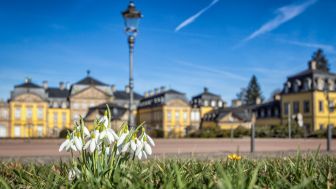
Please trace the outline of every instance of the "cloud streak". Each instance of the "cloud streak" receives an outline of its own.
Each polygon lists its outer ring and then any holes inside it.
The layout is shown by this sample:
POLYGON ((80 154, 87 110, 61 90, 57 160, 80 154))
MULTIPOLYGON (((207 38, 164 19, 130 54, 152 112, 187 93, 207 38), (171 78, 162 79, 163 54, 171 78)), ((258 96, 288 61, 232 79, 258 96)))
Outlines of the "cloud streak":
POLYGON ((245 37, 244 42, 246 42, 255 38, 261 35, 271 31, 277 28, 281 25, 293 19, 303 13, 306 9, 318 1, 316 0, 308 0, 300 4, 294 5, 289 5, 281 7, 276 10, 276 17, 262 25, 261 27, 246 38, 245 37))
POLYGON ((282 42, 298 46, 310 48, 320 48, 331 53, 336 53, 335 47, 331 45, 325 44, 315 43, 311 43, 296 41, 282 40, 278 40, 281 42, 282 42))
POLYGON ((217 3, 220 1, 218 0, 213 0, 210 4, 198 12, 194 15, 190 17, 184 21, 175 28, 175 32, 178 32, 180 30, 193 22, 200 16, 205 12, 208 10, 217 3))

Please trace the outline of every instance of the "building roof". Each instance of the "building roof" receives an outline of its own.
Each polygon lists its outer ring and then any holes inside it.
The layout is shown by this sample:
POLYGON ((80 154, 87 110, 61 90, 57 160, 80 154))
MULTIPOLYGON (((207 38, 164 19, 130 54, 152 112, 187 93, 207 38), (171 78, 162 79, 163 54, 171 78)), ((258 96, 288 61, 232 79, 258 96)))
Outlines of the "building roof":
POLYGON ((107 110, 107 106, 108 106, 111 112, 111 116, 112 120, 120 119, 127 111, 127 108, 123 107, 113 103, 107 103, 109 104, 104 103, 94 107, 89 108, 87 115, 86 114, 85 119, 88 119, 88 117, 97 111, 98 111, 99 116, 104 116, 105 111, 107 110))
POLYGON ((48 95, 49 98, 67 98, 69 94, 69 90, 65 88, 63 89, 62 89, 55 87, 49 87, 51 88, 47 88, 46 91, 48 95))
POLYGON ((204 99, 208 99, 213 100, 211 99, 217 100, 221 100, 221 96, 210 92, 209 93, 208 88, 205 87, 203 92, 191 98, 194 99, 200 99, 198 98, 204 99))
POLYGON ((32 81, 25 81, 27 82, 17 85, 15 85, 14 88, 42 88, 42 87, 36 84, 31 82, 32 81))
POLYGON ((156 94, 152 95, 150 95, 141 99, 140 102, 139 107, 152 107, 159 106, 164 104, 168 101, 172 99, 180 99, 188 103, 188 101, 185 95, 186 94, 173 89, 169 89, 169 90, 162 91, 156 94))
POLYGON ((206 121, 213 121, 217 122, 229 114, 232 113, 232 115, 242 121, 247 122, 251 120, 252 116, 252 112, 251 110, 253 109, 254 105, 243 105, 245 106, 235 107, 226 107, 213 110, 205 114, 203 120, 206 121))
POLYGON ((77 85, 75 84, 80 85, 97 85, 104 86, 108 86, 108 85, 90 76, 86 76, 86 77, 74 84, 77 85))
POLYGON ((315 70, 309 69, 307 69, 305 70, 295 74, 288 77, 288 79, 292 79, 295 78, 295 79, 299 78, 303 78, 315 75, 320 75, 331 76, 335 77, 336 75, 335 73, 325 71, 316 69, 315 70))
MULTIPOLYGON (((129 100, 129 93, 125 92, 127 91, 118 90, 114 92, 113 95, 114 95, 116 99, 125 100, 129 100)), ((135 92, 132 94, 134 94, 134 98, 135 100, 139 100, 143 98, 143 96, 135 92)))

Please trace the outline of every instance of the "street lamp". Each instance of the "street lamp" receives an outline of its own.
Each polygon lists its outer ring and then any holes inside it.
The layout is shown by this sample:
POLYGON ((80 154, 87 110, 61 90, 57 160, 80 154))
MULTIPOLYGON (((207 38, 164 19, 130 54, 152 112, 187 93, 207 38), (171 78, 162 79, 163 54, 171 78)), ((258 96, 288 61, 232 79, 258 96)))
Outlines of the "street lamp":
POLYGON ((328 117, 327 134, 327 151, 329 152, 331 149, 332 133, 332 127, 333 127, 330 123, 330 114, 331 110, 333 113, 334 109, 334 106, 330 99, 329 92, 329 90, 330 86, 326 86, 324 91, 327 101, 328 108, 327 106, 328 112, 328 117))
POLYGON ((136 10, 135 5, 133 1, 130 1, 127 9, 123 12, 122 13, 124 20, 125 27, 125 31, 128 36, 129 52, 129 104, 129 113, 128 124, 129 128, 133 128, 135 127, 135 123, 133 111, 134 107, 133 106, 133 90, 134 86, 133 81, 133 55, 135 39, 136 36, 138 31, 138 24, 141 17, 142 19, 142 15, 140 11, 136 10))

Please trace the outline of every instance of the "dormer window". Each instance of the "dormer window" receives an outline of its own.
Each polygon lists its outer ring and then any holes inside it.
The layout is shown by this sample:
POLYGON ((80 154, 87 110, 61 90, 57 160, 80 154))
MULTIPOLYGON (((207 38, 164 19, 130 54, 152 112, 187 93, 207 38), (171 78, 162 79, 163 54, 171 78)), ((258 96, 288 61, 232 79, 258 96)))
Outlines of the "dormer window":
POLYGON ((210 103, 206 100, 204 100, 204 106, 208 106, 209 104, 210 103))
POLYGON ((294 87, 293 85, 294 88, 294 92, 298 92, 301 85, 301 81, 297 79, 296 79, 294 83, 294 87))
POLYGON ((292 83, 288 81, 285 85, 285 92, 288 93, 290 92, 291 84, 292 83))
POLYGON ((328 85, 329 91, 332 91, 334 88, 334 81, 332 79, 328 79, 328 85))
POLYGON ((324 88, 324 80, 321 78, 317 78, 317 89, 319 90, 323 90, 324 88))
POLYGON ((214 100, 211 101, 211 106, 214 107, 216 106, 216 101, 214 100))
POLYGON ((310 78, 306 78, 304 84, 304 90, 310 90, 311 88, 311 86, 312 82, 310 78))

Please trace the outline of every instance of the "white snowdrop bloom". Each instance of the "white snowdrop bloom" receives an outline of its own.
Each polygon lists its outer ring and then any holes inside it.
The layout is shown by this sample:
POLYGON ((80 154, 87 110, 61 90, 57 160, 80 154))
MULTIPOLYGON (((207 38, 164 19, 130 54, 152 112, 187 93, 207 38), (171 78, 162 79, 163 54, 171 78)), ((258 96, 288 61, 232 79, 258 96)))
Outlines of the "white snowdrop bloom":
POLYGON ((83 142, 82 142, 81 138, 77 137, 76 135, 73 140, 77 150, 80 151, 82 151, 83 146, 83 142))
POLYGON ((123 145, 123 143, 126 138, 128 133, 125 133, 121 134, 121 135, 118 140, 117 145, 118 146, 120 146, 122 143, 123 145))
POLYGON ((105 150, 105 154, 108 155, 109 155, 111 151, 109 147, 108 146, 105 150))
POLYGON ((117 146, 116 153, 117 156, 121 154, 122 148, 122 146, 119 146, 118 148, 117 146))
POLYGON ((104 138, 106 142, 111 144, 112 143, 117 140, 118 140, 118 136, 116 134, 113 130, 109 128, 110 129, 106 129, 101 132, 99 136, 100 140, 104 140, 104 138))
POLYGON ((147 154, 150 155, 152 154, 152 150, 150 145, 145 141, 146 142, 143 142, 144 149, 147 154))
POLYGON ((84 149, 88 149, 89 147, 89 152, 91 153, 95 152, 94 151, 98 146, 99 132, 98 130, 94 130, 91 135, 91 139, 85 144, 84 149))
POLYGON ((106 127, 104 128, 108 128, 108 121, 109 121, 107 116, 103 116, 100 121, 102 123, 104 123, 102 124, 106 127))
POLYGON ((121 152, 124 153, 128 151, 130 144, 130 142, 129 142, 125 144, 122 149, 121 152))
POLYGON ((81 173, 81 171, 77 168, 73 168, 75 169, 71 169, 68 174, 70 174, 68 176, 68 180, 71 181, 75 179, 75 178, 79 178, 79 177, 81 173))
POLYGON ((82 126, 78 126, 75 128, 75 131, 79 132, 80 130, 81 132, 81 127, 83 128, 83 131, 84 137, 90 137, 90 133, 88 129, 86 128, 88 127, 82 126))
POLYGON ((132 151, 135 152, 137 147, 137 146, 135 142, 135 140, 131 140, 130 144, 131 146, 132 151))
POLYGON ((85 136, 89 137, 90 135, 90 133, 88 129, 86 128, 88 127, 83 126, 83 130, 84 136, 85 136))
POLYGON ((137 158, 140 159, 141 159, 142 155, 143 148, 143 144, 142 141, 141 141, 137 139, 137 148, 135 152, 135 156, 139 157, 137 158))
POLYGON ((136 152, 136 156, 140 161, 142 157, 142 153, 143 154, 141 150, 137 153, 136 152))
POLYGON ((112 133, 112 135, 116 141, 117 140, 120 138, 118 136, 113 129, 109 128, 107 130, 111 135, 112 133))
POLYGON ((71 150, 70 149, 74 151, 77 151, 77 149, 74 143, 74 141, 73 137, 69 136, 67 136, 67 139, 60 145, 59 152, 63 151, 65 149, 67 151, 71 150))
POLYGON ((155 144, 154 141, 149 135, 145 134, 146 136, 147 141, 148 139, 149 144, 153 146, 154 148, 155 144))
POLYGON ((60 152, 64 150, 65 148, 66 150, 70 148, 71 142, 70 144, 70 139, 66 139, 60 146, 59 151, 60 152))

